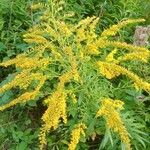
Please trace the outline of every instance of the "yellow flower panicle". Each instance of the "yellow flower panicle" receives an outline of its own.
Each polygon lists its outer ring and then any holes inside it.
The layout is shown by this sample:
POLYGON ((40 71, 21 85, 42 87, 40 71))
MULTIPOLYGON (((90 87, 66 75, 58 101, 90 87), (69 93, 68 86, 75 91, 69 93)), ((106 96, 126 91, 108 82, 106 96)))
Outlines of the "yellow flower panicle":
POLYGON ((69 61, 71 64, 71 68, 70 77, 73 76, 74 80, 78 81, 82 81, 81 80, 78 70, 78 66, 76 58, 76 56, 75 56, 71 47, 65 47, 64 50, 65 54, 69 55, 68 56, 69 61))
POLYGON ((40 136, 39 134, 40 145, 40 149, 42 150, 44 146, 45 144, 46 146, 46 133, 50 131, 52 129, 56 130, 55 129, 57 128, 61 118, 62 118, 64 123, 68 122, 67 121, 66 110, 66 93, 62 91, 63 92, 59 91, 57 91, 53 93, 52 96, 51 96, 47 99, 46 99, 48 107, 44 114, 43 113, 42 119, 44 123, 44 124, 41 129, 40 136))
POLYGON ((120 57, 117 59, 119 62, 130 60, 135 60, 142 61, 146 63, 148 62, 148 57, 149 59, 150 54, 146 52, 133 52, 135 53, 130 53, 120 57))
POLYGON ((99 18, 95 17, 92 21, 87 27, 86 31, 87 43, 95 43, 95 41, 97 38, 96 30, 96 26, 99 21, 99 18))
POLYGON ((104 76, 109 79, 111 79, 120 75, 122 73, 118 71, 116 71, 110 67, 111 64, 106 62, 98 61, 96 64, 98 68, 98 71, 100 71, 100 73, 104 76))
POLYGON ((23 94, 17 98, 13 100, 9 103, 2 106, 0 106, 0 111, 2 111, 6 109, 19 103, 23 103, 31 100, 34 100, 37 95, 38 95, 39 91, 36 91, 36 90, 32 92, 27 92, 23 94))
POLYGON ((7 61, 5 62, 0 63, 0 67, 1 66, 7 67, 11 65, 15 64, 19 63, 18 64, 22 62, 20 61, 27 59, 25 58, 29 59, 25 56, 28 56, 25 54, 21 54, 19 55, 15 58, 7 61))
POLYGON ((39 80, 39 84, 38 84, 33 92, 26 92, 17 98, 13 100, 7 104, 6 104, 2 106, 0 106, 0 111, 4 111, 3 110, 15 105, 19 103, 24 103, 31 100, 34 100, 36 96, 40 93, 39 91, 41 87, 42 87, 45 82, 46 79, 48 79, 44 76, 40 74, 34 74, 30 76, 25 76, 25 74, 21 73, 21 76, 20 74, 17 76, 16 77, 13 81, 5 85, 1 88, 0 89, 0 93, 3 92, 4 92, 9 89, 13 87, 20 86, 18 87, 26 89, 29 84, 30 84, 32 80, 39 80), (26 78, 21 78, 24 77, 26 78), (29 77, 31 78, 28 78, 29 77))
MULTIPOLYGON (((26 34, 25 35, 24 33, 25 37, 30 37, 32 32, 33 35, 42 35, 44 33, 42 29, 44 28, 42 27, 41 26, 37 24, 38 25, 32 26, 34 27, 29 28, 26 34)), ((44 25, 43 24, 43 26, 44 26, 44 25)))
POLYGON ((42 36, 38 35, 30 34, 25 34, 24 37, 24 41, 28 43, 32 43, 41 44, 46 44, 48 42, 47 39, 42 36))
POLYGON ((140 47, 125 43, 125 42, 111 41, 107 41, 107 46, 112 46, 116 48, 125 49, 135 52, 140 52, 147 53, 150 57, 150 53, 148 49, 143 47, 140 47))
POLYGON ((150 92, 150 84, 144 81, 139 77, 135 74, 128 70, 123 67, 113 63, 103 62, 99 61, 98 60, 97 65, 102 75, 106 76, 106 78, 111 79, 118 76, 122 74, 122 75, 126 75, 127 76, 134 81, 134 86, 135 84, 136 89, 143 89, 148 92, 150 92))
POLYGON ((108 127, 113 130, 113 131, 118 133, 120 137, 122 142, 126 144, 126 146, 127 150, 130 150, 131 149, 130 138, 129 140, 129 135, 125 127, 123 122, 122 121, 119 113, 118 110, 122 110, 123 109, 123 105, 124 103, 122 101, 118 100, 113 100, 109 98, 107 99, 103 99, 102 102, 102 106, 98 111, 96 117, 101 117, 101 116, 105 118, 106 122, 108 127))
POLYGON ((67 121, 66 108, 66 99, 67 95, 64 88, 65 88, 65 83, 69 82, 74 76, 74 69, 73 69, 69 72, 65 73, 59 77, 60 82, 58 84, 56 91, 49 97, 44 101, 47 105, 48 107, 46 111, 43 115, 42 119, 44 123, 43 127, 41 129, 40 136, 39 134, 40 145, 40 149, 42 150, 44 146, 45 144, 46 146, 46 133, 50 131, 50 129, 56 129, 58 126, 60 118, 62 118, 64 123, 68 122, 67 121))
POLYGON ((40 82, 44 80, 45 82, 46 78, 44 75, 43 75, 39 73, 30 73, 29 70, 24 70, 26 71, 23 71, 17 75, 15 77, 12 81, 6 84, 2 87, 0 89, 0 93, 2 93, 14 87, 17 87, 18 86, 22 89, 28 89, 26 88, 30 85, 31 81, 36 80, 40 81, 40 82))
POLYGON ((114 57, 114 56, 117 52, 117 49, 116 48, 110 52, 105 59, 107 63, 108 62, 113 62, 118 63, 118 62, 114 57))
POLYGON ((59 34, 57 33, 59 32, 54 31, 56 30, 52 28, 49 24, 45 23, 42 25, 45 26, 44 29, 43 33, 44 32, 51 36, 52 38, 57 39, 59 34))
POLYGON ((46 66, 50 63, 50 60, 45 58, 41 59, 38 58, 38 56, 33 58, 28 57, 25 55, 19 54, 21 55, 19 55, 15 58, 2 63, 0 63, 0 66, 8 67, 9 66, 15 64, 17 68, 28 69, 34 69, 38 67, 38 68, 42 68, 46 66))
POLYGON ((95 21, 96 17, 97 16, 92 16, 94 17, 88 17, 84 19, 82 19, 75 27, 77 30, 79 27, 86 28, 93 22, 94 19, 95 21))
POLYGON ((76 38, 76 42, 79 43, 87 39, 85 32, 83 28, 79 28, 76 32, 77 33, 76 38))
POLYGON ((123 27, 129 24, 137 23, 146 21, 143 19, 127 19, 129 20, 122 21, 117 24, 112 26, 108 29, 104 30, 101 35, 101 36, 105 37, 109 36, 113 36, 116 35, 117 32, 123 27))
POLYGON ((71 134, 71 141, 69 145, 68 146, 68 150, 75 150, 77 145, 79 142, 81 135, 85 136, 84 129, 85 131, 86 127, 84 124, 81 123, 77 125, 73 130, 71 134))
POLYGON ((92 17, 87 17, 87 18, 80 21, 74 28, 74 29, 76 33, 75 41, 79 44, 81 42, 85 40, 89 41, 87 42, 92 42, 97 36, 95 32, 96 25, 99 19, 94 16, 92 17))
POLYGON ((92 55, 99 55, 100 54, 100 50, 99 52, 97 45, 94 43, 95 44, 90 43, 92 44, 88 44, 85 49, 85 53, 92 55))
POLYGON ((62 55, 59 50, 59 48, 52 43, 49 42, 49 43, 44 46, 43 49, 44 51, 48 51, 51 52, 51 59, 49 57, 49 61, 52 59, 54 61, 55 60, 60 61, 62 57, 62 55))
POLYGON ((70 29, 69 26, 64 22, 58 22, 60 21, 56 22, 57 27, 59 31, 59 33, 66 37, 69 37, 72 33, 71 29, 70 31, 71 27, 70 29))

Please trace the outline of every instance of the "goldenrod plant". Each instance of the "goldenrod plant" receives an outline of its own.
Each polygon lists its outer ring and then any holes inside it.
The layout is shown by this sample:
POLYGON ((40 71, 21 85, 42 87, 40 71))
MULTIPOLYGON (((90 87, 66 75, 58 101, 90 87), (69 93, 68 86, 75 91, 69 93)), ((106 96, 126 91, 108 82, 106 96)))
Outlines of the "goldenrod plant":
MULTIPOLYGON (((65 4, 64 1, 50 0, 46 4, 39 3, 31 6, 32 11, 36 11, 40 10, 42 14, 39 18, 39 23, 36 24, 24 34, 24 41, 31 45, 27 52, 20 54, 11 60, 0 62, 0 66, 7 67, 13 64, 16 68, 16 71, 13 75, 14 78, 8 83, 0 87, 0 93, 4 93, 8 90, 13 89, 19 89, 19 94, 7 104, 0 106, 0 110, 2 111, 17 104, 26 103, 32 100, 37 100, 42 101, 43 105, 46 109, 42 117, 42 124, 39 136, 40 150, 45 149, 48 144, 49 133, 54 130, 62 130, 65 139, 61 139, 64 144, 64 149, 74 150, 77 149, 89 149, 80 143, 84 142, 94 135, 104 137, 105 133, 105 129, 110 132, 109 135, 114 132, 118 139, 117 143, 121 143, 123 149, 129 150, 134 147, 134 143, 131 139, 135 139, 130 132, 131 128, 126 126, 127 119, 122 118, 126 110, 122 113, 121 111, 126 104, 123 100, 112 100, 117 99, 109 94, 112 83, 112 79, 117 78, 122 75, 127 76, 133 84, 133 88, 146 91, 148 94, 150 91, 150 84, 130 70, 125 65, 127 62, 140 61, 147 64, 150 54, 149 50, 147 48, 134 46, 126 43, 113 40, 113 36, 115 36, 120 29, 129 24, 139 23, 144 21, 144 19, 134 19, 124 20, 100 33, 96 33, 96 26, 99 21, 99 18, 95 16, 86 18, 75 24, 71 22, 70 17, 73 17, 74 13, 72 12, 64 13, 63 8, 65 4), (72 135, 70 140, 68 134, 72 135), (124 53, 120 53, 120 51, 124 51, 124 53)), ((108 140, 102 143, 103 146, 107 144, 108 140)), ((142 133, 144 132, 137 129, 137 133, 142 133)), ((111 139, 112 147, 114 145, 111 139)), ((142 140, 142 144, 146 141, 142 140)), ((120 149, 119 145, 116 149, 120 149)))

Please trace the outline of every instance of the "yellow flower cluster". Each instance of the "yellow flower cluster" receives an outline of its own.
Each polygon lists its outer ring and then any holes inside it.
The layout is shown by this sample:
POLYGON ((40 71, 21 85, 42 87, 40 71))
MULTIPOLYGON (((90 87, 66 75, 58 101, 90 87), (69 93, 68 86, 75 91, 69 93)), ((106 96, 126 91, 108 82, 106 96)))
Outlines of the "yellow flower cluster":
POLYGON ((45 82, 47 78, 40 70, 44 69, 49 63, 50 61, 50 59, 44 58, 39 58, 42 56, 38 53, 33 57, 29 57, 27 52, 19 55, 15 58, 7 61, 5 62, 0 63, 0 67, 1 66, 7 67, 11 65, 15 65, 16 67, 22 69, 20 70, 21 72, 17 74, 16 72, 14 75, 14 79, 8 83, 0 87, 0 93, 2 93, 6 91, 15 87, 19 87, 20 89, 29 90, 29 91, 21 95, 17 98, 13 100, 9 103, 2 106, 0 106, 0 110, 3 110, 7 108, 17 104, 18 103, 23 103, 30 100, 34 99, 39 93, 41 88, 45 82), (35 88, 33 92, 31 92, 28 88, 30 84, 31 86, 32 81, 38 81, 38 84, 35 84, 34 87, 35 88), (37 69, 38 67, 38 71, 34 71, 37 69))
POLYGON ((76 29, 80 27, 82 27, 84 29, 90 27, 88 26, 92 24, 91 23, 97 18, 94 16, 92 17, 88 17, 84 19, 83 19, 80 21, 79 22, 75 27, 76 29))
POLYGON ((88 55, 96 55, 100 54, 99 47, 97 46, 100 46, 96 44, 97 38, 97 34, 95 32, 96 24, 98 23, 99 19, 94 16, 92 17, 87 17, 87 18, 82 20, 76 25, 74 29, 76 34, 75 40, 78 48, 80 50, 80 54, 83 55, 80 57, 84 57, 84 53, 86 55, 90 54, 88 55), (86 43, 85 45, 80 42, 84 41, 86 43))
POLYGON ((146 63, 148 62, 149 54, 150 53, 144 52, 136 52, 132 53, 129 53, 125 55, 118 58, 117 60, 120 62, 130 60, 135 60, 142 61, 146 63))
POLYGON ((116 48, 110 52, 105 59, 107 63, 108 62, 112 62, 117 63, 119 62, 114 58, 114 56, 117 52, 117 49, 116 48))
POLYGON ((71 27, 70 29, 69 27, 65 22, 61 22, 57 21, 56 24, 60 34, 63 34, 61 35, 65 36, 65 38, 70 36, 72 33, 71 29, 70 31, 71 27))
POLYGON ((75 56, 71 47, 65 47, 64 50, 65 54, 69 55, 68 56, 69 61, 71 64, 71 69, 72 71, 70 73, 70 77, 73 76, 74 80, 79 81, 81 81, 80 76, 78 72, 78 65, 76 60, 76 56, 75 56))
POLYGON ((39 68, 41 68, 47 66, 50 62, 50 60, 45 58, 41 59, 39 59, 39 56, 32 58, 29 57, 25 54, 21 54, 19 55, 15 58, 2 63, 0 63, 0 66, 4 66, 5 67, 15 64, 17 68, 28 69, 30 70, 34 68, 34 69, 38 67, 39 68))
POLYGON ((98 69, 102 75, 109 79, 111 79, 120 75, 122 73, 118 71, 116 71, 116 68, 114 68, 112 69, 111 65, 112 67, 112 63, 105 62, 101 61, 98 61, 96 64, 98 68, 98 69))
POLYGON ((37 95, 37 94, 40 92, 36 90, 32 92, 27 92, 23 94, 9 103, 2 106, 0 106, 0 111, 4 111, 3 110, 15 105, 19 103, 23 103, 31 100, 34 100, 37 95))
POLYGON ((100 50, 99 52, 97 45, 95 43, 93 44, 91 43, 87 45, 85 49, 85 53, 87 53, 93 55, 99 55, 100 54, 100 50))
POLYGON ((120 137, 122 142, 126 144, 126 149, 129 150, 131 149, 130 141, 128 132, 127 131, 125 127, 123 122, 122 121, 119 113, 118 110, 122 110, 123 109, 123 105, 124 103, 122 101, 118 100, 113 100, 109 98, 107 99, 103 99, 102 102, 102 106, 98 111, 96 117, 102 117, 100 116, 104 117, 109 128, 113 130, 113 131, 118 133, 120 137))
POLYGON ((31 82, 31 81, 36 80, 40 81, 39 82, 34 91, 32 92, 26 92, 17 98, 13 100, 9 103, 2 106, 0 106, 0 111, 1 111, 15 105, 19 103, 23 103, 28 101, 30 100, 34 100, 35 98, 39 93, 39 91, 42 86, 47 78, 45 78, 47 77, 40 74, 36 73, 31 74, 30 75, 28 71, 23 71, 15 77, 16 78, 12 80, 12 81, 5 85, 1 88, 0 89, 0 93, 5 92, 5 91, 17 86, 21 87, 19 88, 27 89, 27 88, 31 82))
POLYGON ((149 50, 143 47, 140 47, 125 43, 125 42, 111 41, 107 41, 106 39, 107 45, 108 46, 112 46, 116 48, 122 49, 126 49, 134 52, 139 52, 148 53, 146 54, 150 56, 150 54, 149 50))
POLYGON ((77 125, 73 130, 71 134, 71 141, 69 145, 67 146, 69 146, 68 149, 69 150, 75 150, 78 143, 79 143, 80 137, 81 135, 85 136, 84 129, 85 131, 86 127, 84 124, 81 123, 77 125))
POLYGON ((65 73, 61 76, 59 78, 59 83, 58 83, 56 91, 49 97, 44 101, 47 105, 48 107, 46 111, 43 115, 42 119, 44 123, 44 124, 41 129, 40 136, 39 134, 40 145, 40 149, 42 150, 44 146, 46 143, 46 133, 50 131, 51 128, 56 129, 58 126, 60 118, 62 118, 64 123, 68 122, 67 121, 66 108, 66 99, 67 95, 64 88, 65 88, 65 83, 69 82, 74 76, 74 69, 73 69, 69 72, 65 73))
POLYGON ((101 36, 105 37, 109 36, 113 36, 116 35, 117 32, 123 27, 129 24, 131 24, 139 22, 143 22, 146 20, 142 19, 127 19, 129 20, 122 21, 120 22, 116 25, 111 26, 109 29, 107 29, 102 32, 101 36))
POLYGON ((137 89, 143 89, 148 92, 150 92, 150 84, 144 81, 139 77, 135 74, 121 66, 114 63, 111 63, 99 61, 98 60, 97 65, 102 75, 106 76, 106 78, 111 79, 118 76, 122 74, 122 75, 126 75, 134 81, 134 84, 137 89))
POLYGON ((22 89, 28 89, 26 88, 30 85, 31 81, 36 80, 41 81, 46 79, 46 77, 39 73, 30 73, 29 70, 25 70, 23 71, 17 75, 15 77, 13 80, 6 84, 2 87, 0 89, 0 93, 2 93, 14 87, 18 86, 22 89))
POLYGON ((40 35, 32 34, 25 34, 24 37, 24 41, 28 42, 26 43, 31 43, 42 44, 46 44, 48 42, 47 39, 40 35))
POLYGON ((48 103, 48 107, 44 114, 43 113, 42 119, 44 123, 44 124, 41 129, 40 136, 39 134, 40 145, 40 149, 42 150, 44 146, 46 143, 46 133, 50 131, 52 129, 56 129, 58 126, 60 118, 62 118, 64 123, 68 122, 67 121, 66 110, 66 96, 67 96, 65 92, 63 91, 57 91, 53 93, 52 96, 51 96, 46 99, 46 103, 48 103))

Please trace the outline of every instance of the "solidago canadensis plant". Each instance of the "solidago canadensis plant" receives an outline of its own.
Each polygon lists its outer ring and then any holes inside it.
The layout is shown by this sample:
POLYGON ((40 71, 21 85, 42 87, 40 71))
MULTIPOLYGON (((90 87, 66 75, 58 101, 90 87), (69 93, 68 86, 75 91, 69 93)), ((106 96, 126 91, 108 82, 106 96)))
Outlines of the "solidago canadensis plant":
POLYGON ((149 93, 150 91, 150 84, 145 81, 126 67, 123 66, 128 62, 132 63, 133 60, 147 62, 150 55, 150 53, 148 49, 131 45, 126 43, 112 40, 112 37, 115 36, 120 29, 127 25, 145 21, 142 19, 133 19, 125 20, 105 30, 100 34, 96 34, 96 26, 99 20, 96 16, 88 17, 75 24, 71 23, 69 18, 73 17, 73 13, 63 13, 64 1, 53 0, 55 1, 50 1, 46 4, 39 3, 32 6, 31 9, 35 11, 40 10, 42 11, 39 22, 30 29, 28 31, 24 36, 24 41, 32 45, 32 47, 26 52, 17 56, 16 58, 0 63, 0 66, 7 67, 11 65, 16 65, 16 73, 14 73, 14 79, 0 88, 0 93, 3 93, 13 88, 19 88, 21 93, 8 103, 0 106, 1 111, 20 103, 25 103, 31 100, 42 100, 46 109, 42 117, 42 125, 39 135, 40 149, 42 150, 47 144, 47 140, 48 133, 59 128, 60 124, 64 123, 64 128, 69 126, 67 133, 71 134, 71 138, 67 144, 69 150, 75 150, 81 138, 88 139, 94 134, 99 134, 95 131, 99 127, 103 117, 105 121, 105 127, 117 134, 127 150, 132 149, 132 138, 121 117, 120 111, 125 108, 123 100, 114 100, 109 97, 109 84, 111 84, 111 79, 116 78, 121 75, 125 75, 132 81, 133 85, 137 90, 142 89, 149 93), (92 133, 88 132, 91 118, 95 121, 99 119, 99 126, 93 127, 92 133), (104 53, 107 48, 112 50, 108 53, 104 53), (119 56, 119 51, 124 51, 124 53, 119 56), (107 85, 103 84, 107 81, 107 85))

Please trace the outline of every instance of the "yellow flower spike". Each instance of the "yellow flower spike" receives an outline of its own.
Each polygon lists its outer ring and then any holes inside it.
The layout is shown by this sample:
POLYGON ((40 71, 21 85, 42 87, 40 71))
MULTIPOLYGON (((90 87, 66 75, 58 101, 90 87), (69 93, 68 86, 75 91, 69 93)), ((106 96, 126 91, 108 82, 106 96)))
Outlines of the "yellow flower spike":
POLYGON ((111 41, 107 41, 107 46, 112 46, 116 48, 125 49, 126 49, 133 52, 139 52, 148 53, 150 57, 150 53, 148 49, 143 47, 136 46, 129 44, 125 43, 125 42, 111 41))
POLYGON ((73 52, 71 47, 65 47, 64 51, 69 57, 69 61, 71 62, 71 66, 72 70, 71 73, 74 79, 75 80, 79 82, 81 81, 81 80, 78 70, 78 65, 76 59, 76 57, 73 52))
POLYGON ((77 33, 76 38, 76 42, 79 43, 82 41, 83 41, 88 38, 86 36, 85 34, 85 30, 83 28, 79 28, 76 32, 77 33))
POLYGON ((68 146, 68 150, 75 150, 77 145, 79 142, 81 135, 85 136, 84 129, 85 131, 86 127, 85 124, 79 123, 81 124, 76 125, 76 126, 73 130, 71 134, 71 141, 69 145, 68 146))
POLYGON ((2 93, 14 87, 18 87, 17 86, 21 88, 19 89, 27 89, 29 85, 30 85, 33 80, 43 81, 44 80, 45 82, 46 78, 46 77, 39 73, 30 73, 29 70, 24 70, 26 71, 23 71, 17 75, 15 77, 13 80, 6 84, 2 87, 0 89, 0 93, 2 93))
POLYGON ((44 28, 44 31, 51 36, 56 39, 57 39, 59 34, 47 23, 45 23, 43 24, 44 28))
POLYGON ((66 93, 62 91, 57 91, 53 93, 52 96, 48 97, 49 98, 45 100, 48 105, 48 107, 44 114, 43 113, 42 119, 44 123, 43 127, 41 129, 40 136, 39 134, 40 145, 40 149, 42 150, 42 149, 46 143, 46 133, 50 131, 51 129, 55 129, 57 128, 61 118, 62 118, 64 123, 68 122, 67 121, 66 110, 66 93))
POLYGON ((88 44, 85 49, 85 53, 87 53, 93 55, 99 55, 100 54, 100 50, 99 52, 98 48, 96 44, 94 44, 90 43, 92 44, 88 44))
POLYGON ((41 59, 40 59, 37 57, 32 58, 28 57, 25 55, 19 54, 21 55, 19 55, 15 58, 2 63, 0 63, 0 66, 2 66, 6 67, 14 64, 16 65, 16 67, 24 69, 29 69, 38 68, 36 67, 41 68, 48 65, 50 62, 50 60, 45 58, 41 59))
POLYGON ((75 27, 76 29, 79 28, 79 27, 84 29, 85 28, 87 28, 90 23, 91 25, 91 22, 97 17, 94 16, 92 17, 88 17, 84 19, 81 20, 75 27), (81 27, 81 26, 82 26, 83 27, 81 27))
POLYGON ((21 54, 19 55, 15 58, 4 62, 0 63, 0 66, 8 67, 8 66, 18 63, 18 64, 21 63, 21 60, 26 59, 28 59, 26 54, 21 54))
POLYGON ((97 47, 101 48, 105 48, 110 45, 111 45, 110 42, 100 37, 100 38, 97 39, 99 40, 95 40, 95 45, 96 43, 97 47))
POLYGON ((112 62, 117 63, 119 62, 114 58, 114 56, 117 52, 117 49, 116 48, 110 52, 105 59, 107 63, 108 62, 112 62))
POLYGON ((32 92, 27 92, 23 94, 9 103, 2 106, 0 106, 0 111, 2 111, 6 109, 19 103, 24 103, 31 100, 34 100, 37 95, 38 95, 39 91, 36 91, 36 90, 32 92))
POLYGON ((117 59, 119 62, 130 60, 135 60, 142 61, 146 63, 147 63, 150 55, 150 53, 144 52, 132 52, 134 53, 130 53, 120 57, 117 59))
POLYGON ((112 36, 116 35, 116 34, 120 29, 129 24, 137 23, 146 21, 143 19, 127 19, 129 20, 122 21, 115 25, 112 25, 109 29, 105 29, 102 33, 101 36, 105 37, 112 36))
POLYGON ((36 25, 28 29, 26 34, 24 35, 29 36, 31 35, 31 33, 35 35, 42 35, 43 34, 43 30, 42 30, 40 25, 36 25))
POLYGON ((24 71, 17 75, 15 77, 12 81, 6 84, 2 87, 0 89, 0 93, 2 93, 14 87, 18 86, 23 89, 25 89, 29 86, 30 82, 28 81, 32 80, 31 74, 30 76, 28 69, 27 71, 24 71))
POLYGON ((37 35, 32 35, 30 36, 23 36, 25 37, 24 40, 25 42, 30 43, 42 44, 46 44, 48 42, 43 36, 37 35))
POLYGON ((42 125, 39 135, 38 134, 40 143, 39 148, 41 150, 43 150, 45 145, 47 144, 46 135, 47 131, 48 133, 46 125, 42 125))
POLYGON ((120 75, 121 73, 121 72, 113 70, 110 66, 110 63, 109 63, 98 61, 96 64, 98 68, 98 69, 103 76, 106 76, 106 78, 111 79, 120 75))
POLYGON ((72 33, 72 32, 69 27, 65 22, 56 22, 58 29, 60 33, 61 35, 62 33, 65 37, 69 37, 72 33))
POLYGON ((93 21, 92 22, 89 27, 90 29, 90 33, 93 33, 91 34, 95 33, 97 23, 99 22, 99 18, 95 17, 93 21))
POLYGON ((26 92, 17 98, 13 100, 7 104, 6 104, 2 106, 0 106, 0 110, 3 111, 3 110, 15 105, 19 103, 24 103, 31 100, 34 100, 35 98, 39 93, 40 88, 42 87, 45 82, 46 79, 48 79, 44 76, 40 74, 36 73, 34 73, 30 75, 26 76, 26 74, 24 73, 28 73, 30 72, 23 72, 17 76, 16 77, 13 81, 5 85, 1 88, 0 89, 0 93, 3 92, 4 92, 9 89, 13 87, 20 86, 18 87, 26 89, 28 87, 32 80, 39 80, 39 84, 38 85, 33 92, 26 92))
POLYGON ((127 76, 131 79, 132 79, 137 90, 138 89, 142 89, 148 92, 150 92, 150 83, 148 83, 144 81, 139 77, 135 74, 121 66, 117 65, 118 64, 104 62, 98 61, 97 63, 98 69, 101 73, 103 75, 107 77, 105 78, 111 79, 118 76, 122 74, 122 75, 126 75, 127 76))
POLYGON ((122 142, 126 144, 126 146, 127 150, 131 150, 131 146, 129 136, 129 134, 126 129, 123 122, 122 121, 120 115, 118 111, 119 110, 123 109, 123 105, 124 103, 122 101, 118 100, 113 100, 109 98, 105 99, 103 99, 102 102, 102 106, 98 111, 96 115, 96 117, 101 117, 102 115, 106 121, 108 127, 113 130, 113 131, 118 133, 120 137, 122 142))

